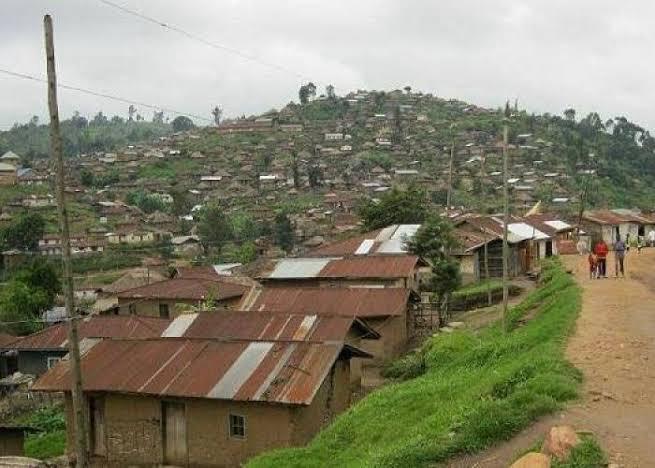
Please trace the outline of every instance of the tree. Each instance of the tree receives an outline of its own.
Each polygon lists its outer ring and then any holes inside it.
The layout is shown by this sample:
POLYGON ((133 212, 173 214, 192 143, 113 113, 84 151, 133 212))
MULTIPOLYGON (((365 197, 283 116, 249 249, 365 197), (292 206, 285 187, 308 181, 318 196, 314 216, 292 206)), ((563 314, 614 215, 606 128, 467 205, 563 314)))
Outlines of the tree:
POLYGON ((197 231, 202 243, 206 250, 213 249, 219 257, 225 243, 233 239, 233 232, 231 223, 221 208, 217 204, 212 204, 207 206, 201 211, 197 227, 197 231))
POLYGON ((218 126, 220 123, 223 113, 223 109, 217 105, 213 108, 211 113, 213 117, 215 125, 218 126))
POLYGON ((99 126, 104 125, 108 123, 108 118, 104 115, 102 111, 99 111, 94 117, 91 122, 92 125, 99 126))
POLYGON ((172 208, 172 213, 176 216, 183 216, 188 214, 193 206, 192 202, 188 197, 185 191, 175 189, 168 192, 173 199, 172 208))
POLYGON ((336 99, 335 87, 332 85, 330 84, 326 86, 326 95, 328 99, 333 101, 334 100, 336 99))
POLYGON ((62 291, 62 286, 57 272, 52 264, 40 259, 37 259, 19 270, 14 276, 14 281, 19 281, 25 284, 33 290, 39 289, 43 291, 47 300, 47 307, 51 307, 54 303, 56 296, 62 291))
POLYGON ((135 106, 134 105, 130 105, 128 109, 128 121, 133 121, 134 119, 134 117, 137 112, 137 110, 135 106))
POLYGON ((171 123, 172 127, 175 132, 187 131, 195 128, 193 121, 189 118, 185 116, 177 116, 171 123))
POLYGON ((32 251, 37 249, 39 240, 43 237, 45 226, 45 220, 39 213, 26 213, 21 216, 9 226, 0 231, 0 245, 3 250, 15 249, 25 251, 32 251))
POLYGON ((4 287, 0 293, 0 321, 5 323, 2 328, 7 332, 12 334, 23 335, 38 331, 39 327, 37 320, 41 319, 41 313, 45 311, 49 307, 49 303, 47 295, 44 290, 31 288, 23 282, 14 280, 10 282, 4 287), (24 322, 18 323, 7 324, 7 322, 24 322))
POLYGON ((308 103, 310 98, 316 96, 316 86, 311 82, 301 86, 299 90, 299 99, 301 104, 303 105, 308 103))
POLYGON ((569 109, 564 110, 564 115, 567 121, 575 121, 576 112, 575 109, 571 108, 567 108, 569 109))
POLYGON ((409 95, 411 93, 412 87, 408 85, 404 87, 405 92, 409 95))
POLYGON ((294 187, 297 191, 300 187, 300 172, 299 167, 298 156, 297 152, 294 148, 291 152, 291 167, 294 187))
POLYGON ((402 191, 396 187, 382 196, 378 202, 369 200, 359 206, 357 211, 363 222, 364 230, 372 230, 382 228, 394 224, 415 224, 422 223, 425 219, 427 215, 426 198, 425 192, 416 186, 409 186, 406 191, 402 191))
POLYGON ((164 122, 164 112, 162 111, 154 111, 153 116, 153 123, 159 124, 163 124, 164 122))
POLYGON ((294 244, 293 228, 290 220, 287 214, 283 212, 281 212, 276 215, 274 223, 274 242, 287 253, 290 253, 293 248, 294 244))
POLYGON ((461 276, 458 262, 450 256, 450 252, 457 244, 451 225, 447 220, 437 216, 430 216, 422 225, 411 240, 407 241, 408 251, 412 252, 428 262, 431 267, 431 274, 427 284, 430 291, 434 292, 438 302, 442 318, 447 319, 449 296, 461 283, 461 276))
POLYGON ((323 176, 321 168, 318 164, 312 164, 307 168, 308 174, 309 184, 311 188, 315 188, 320 187, 323 176))

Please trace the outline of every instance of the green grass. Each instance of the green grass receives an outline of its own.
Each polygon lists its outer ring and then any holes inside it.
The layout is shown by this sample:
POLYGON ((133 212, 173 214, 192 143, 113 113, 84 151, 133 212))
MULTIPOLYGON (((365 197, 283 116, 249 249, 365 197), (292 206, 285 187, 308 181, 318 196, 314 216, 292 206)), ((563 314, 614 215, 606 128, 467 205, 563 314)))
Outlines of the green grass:
POLYGON ((573 328, 580 306, 580 290, 558 261, 551 261, 544 264, 544 284, 529 295, 521 305, 512 309, 509 322, 511 331, 504 333, 499 323, 477 334, 467 331, 458 331, 433 338, 423 348, 425 372, 417 378, 389 385, 365 397, 323 431, 306 448, 282 449, 253 459, 247 466, 254 468, 281 466, 290 467, 414 467, 429 466, 459 454, 478 452, 502 440, 507 440, 539 417, 561 408, 564 403, 576 397, 582 375, 565 360, 563 350, 566 338, 573 328), (518 326, 520 318, 529 312, 534 317, 523 326, 518 326))
POLYGON ((497 279, 490 279, 477 282, 466 285, 454 291, 452 295, 460 295, 465 296, 471 294, 486 293, 489 287, 492 291, 496 289, 502 288, 502 281, 497 279))
POLYGON ((553 460, 552 468, 602 468, 607 466, 607 459, 605 453, 594 438, 590 437, 584 437, 579 445, 574 448, 567 460, 561 461, 553 460))
POLYGON ((52 406, 39 409, 24 415, 16 419, 15 423, 32 427, 37 431, 26 436, 24 447, 25 455, 29 457, 40 459, 45 459, 59 456, 64 454, 66 446, 66 427, 65 418, 62 406, 52 406))

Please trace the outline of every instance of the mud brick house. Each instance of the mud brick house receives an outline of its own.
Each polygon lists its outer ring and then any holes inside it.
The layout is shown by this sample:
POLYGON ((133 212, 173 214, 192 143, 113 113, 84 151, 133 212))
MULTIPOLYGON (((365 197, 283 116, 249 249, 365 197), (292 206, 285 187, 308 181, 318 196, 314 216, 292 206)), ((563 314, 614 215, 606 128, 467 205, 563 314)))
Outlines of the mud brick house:
POLYGON ((244 310, 272 314, 286 313, 307 314, 315 314, 326 317, 355 317, 371 327, 380 336, 377 340, 364 339, 355 345, 372 355, 373 359, 351 361, 351 370, 354 383, 359 381, 364 367, 381 365, 396 357, 406 349, 408 339, 413 334, 414 316, 414 308, 420 299, 416 293, 408 289, 400 288, 347 288, 277 287, 275 288, 254 288, 243 300, 239 307, 244 310))
POLYGON ((427 266, 421 259, 413 255, 371 255, 367 256, 337 258, 330 257, 324 258, 291 258, 279 260, 271 271, 259 277, 260 281, 268 287, 284 286, 345 287, 353 286, 417 289, 420 281, 421 269, 427 266))
POLYGON ((154 283, 120 292, 117 295, 120 315, 133 315, 168 318, 176 316, 187 311, 192 306, 197 307, 210 301, 214 307, 234 308, 250 287, 231 279, 223 278, 217 276, 213 278, 203 277, 175 278, 154 283))
MULTIPOLYGON (((305 444, 326 424, 350 405, 350 358, 368 356, 362 351, 340 341, 213 340, 180 338, 160 338, 145 340, 106 340, 95 343, 82 357, 83 392, 87 402, 91 452, 93 466, 112 467, 170 465, 188 467, 236 467, 257 454, 272 449, 305 444)), ((64 391, 65 395, 68 433, 68 447, 74 447, 69 361, 61 361, 32 386, 35 391, 64 391)))
MULTIPOLYGON (((24 374, 41 375, 58 362, 68 353, 67 323, 59 323, 43 330, 2 345, 2 353, 0 360, 6 375, 18 371, 24 374)), ((170 321, 157 318, 106 316, 90 316, 79 322, 79 327, 78 331, 80 339, 89 338, 150 338, 160 336, 169 325, 170 321)))
POLYGON ((587 211, 583 213, 581 227, 592 236, 593 240, 596 241, 602 238, 611 248, 618 238, 625 240, 629 237, 632 241, 636 240, 637 236, 645 236, 655 225, 655 220, 652 215, 643 214, 636 211, 624 209, 615 209, 613 210, 603 210, 587 211))

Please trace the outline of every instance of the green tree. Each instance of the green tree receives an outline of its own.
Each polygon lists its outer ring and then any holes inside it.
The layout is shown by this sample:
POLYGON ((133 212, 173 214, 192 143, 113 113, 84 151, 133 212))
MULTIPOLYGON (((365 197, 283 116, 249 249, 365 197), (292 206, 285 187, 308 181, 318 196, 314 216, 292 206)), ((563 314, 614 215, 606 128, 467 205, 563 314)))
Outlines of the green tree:
POLYGON ((201 241, 206 250, 214 250, 219 257, 225 244, 233 239, 233 233, 232 226, 228 218, 223 211, 218 205, 214 204, 204 207, 199 216, 199 221, 197 227, 197 231, 201 241))
POLYGON ((171 123, 172 127, 175 132, 187 131, 195 128, 193 121, 189 118, 185 116, 177 116, 171 123))
POLYGON ((173 199, 172 208, 172 213, 176 216, 183 216, 189 214, 189 213, 193 206, 193 202, 189 198, 186 191, 174 189, 168 192, 173 199))
POLYGON ((414 186, 409 186, 407 190, 403 191, 395 187, 390 191, 384 194, 379 201, 368 200, 359 206, 357 211, 363 222, 364 230, 370 230, 377 229, 394 224, 415 224, 422 223, 425 219, 427 215, 426 200, 426 195, 423 190, 414 186))
POLYGON ((0 231, 0 246, 3 250, 14 249, 25 251, 32 251, 37 249, 39 240, 43 237, 45 226, 45 220, 39 213, 25 213, 7 227, 0 231))
POLYGON ((281 212, 276 215, 274 223, 274 240, 276 244, 286 252, 289 253, 293 249, 294 243, 293 226, 287 214, 283 212, 281 212))
POLYGON ((31 288, 26 284, 20 281, 11 281, 4 287, 0 293, 0 321, 5 323, 3 326, 4 331, 12 334, 23 335, 37 331, 40 327, 37 321, 41 318, 41 314, 50 306, 46 292, 42 289, 38 288, 31 288))
POLYGON ((300 103, 304 105, 308 103, 310 98, 316 96, 316 86, 311 82, 301 86, 299 90, 299 97, 300 103))
POLYGON ((212 110, 212 114, 214 121, 215 125, 217 126, 220 124, 221 118, 223 114, 223 109, 219 106, 215 106, 212 110))
POLYGON ((330 84, 326 86, 326 96, 329 100, 334 101, 336 98, 335 87, 331 84, 330 84))
POLYGON ((47 307, 51 307, 54 303, 55 297, 62 291, 62 286, 57 271, 53 265, 41 259, 37 259, 19 270, 14 276, 14 280, 24 283, 30 288, 34 290, 38 289, 44 292, 47 302, 47 307))

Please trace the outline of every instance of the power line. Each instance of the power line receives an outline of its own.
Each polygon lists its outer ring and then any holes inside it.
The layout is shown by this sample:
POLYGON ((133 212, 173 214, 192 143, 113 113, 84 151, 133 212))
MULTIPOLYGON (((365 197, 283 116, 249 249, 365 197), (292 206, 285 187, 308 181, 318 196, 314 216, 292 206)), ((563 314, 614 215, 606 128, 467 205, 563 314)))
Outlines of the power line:
MULTIPOLYGON (((56 87, 63 89, 74 91, 123 103, 135 105, 155 110, 162 111, 172 114, 185 116, 209 122, 213 122, 213 120, 208 118, 193 114, 142 102, 104 93, 91 90, 75 86, 58 83, 56 87)), ((34 81, 41 83, 47 83, 47 80, 36 76, 0 68, 0 73, 16 78, 34 81)))
POLYGON ((241 51, 232 47, 211 41, 176 26, 157 19, 115 3, 108 0, 98 0, 99 2, 145 21, 177 33, 195 41, 218 50, 232 54, 241 58, 284 73, 290 74, 302 80, 309 80, 304 75, 296 71, 275 63, 263 60, 256 56, 241 51))

